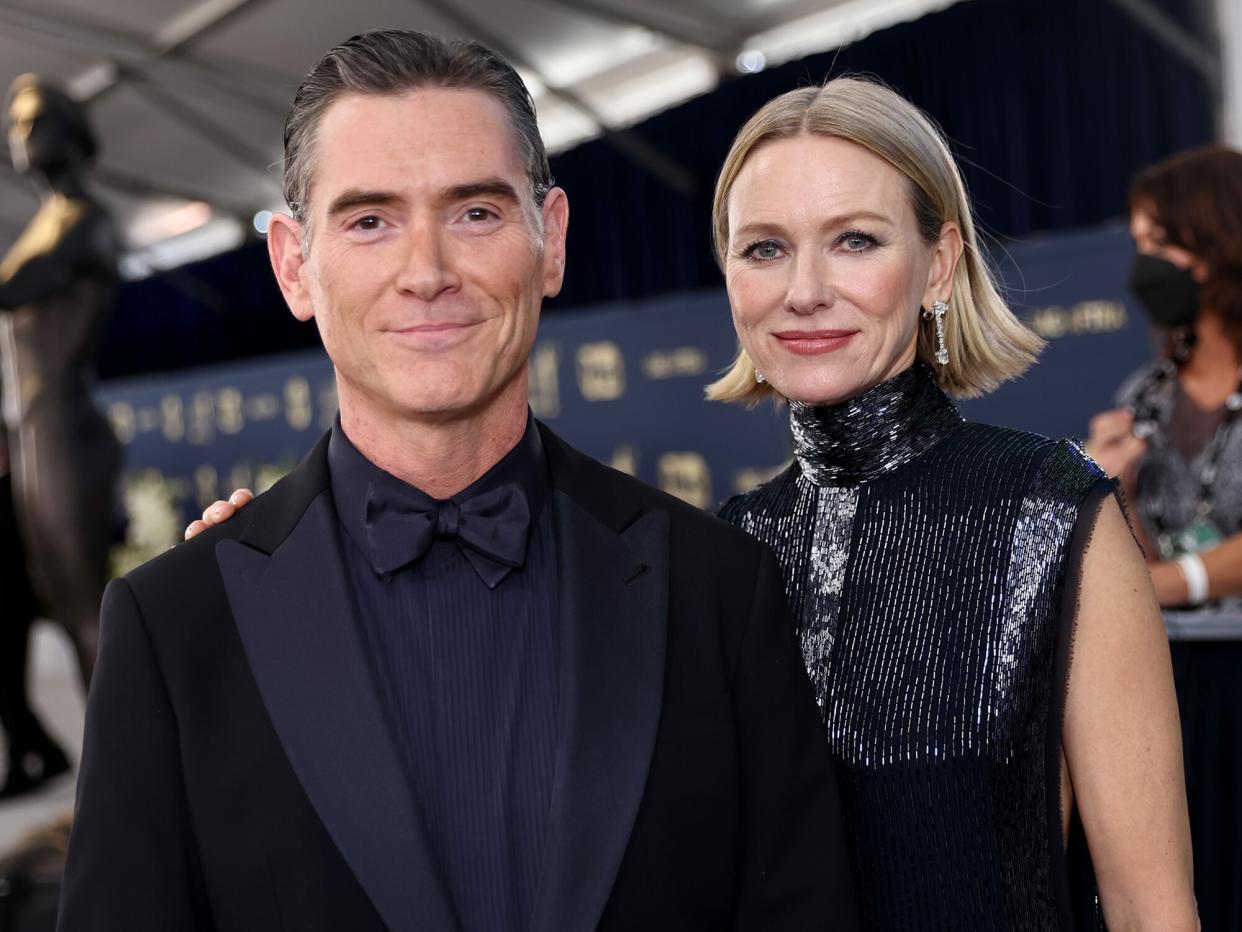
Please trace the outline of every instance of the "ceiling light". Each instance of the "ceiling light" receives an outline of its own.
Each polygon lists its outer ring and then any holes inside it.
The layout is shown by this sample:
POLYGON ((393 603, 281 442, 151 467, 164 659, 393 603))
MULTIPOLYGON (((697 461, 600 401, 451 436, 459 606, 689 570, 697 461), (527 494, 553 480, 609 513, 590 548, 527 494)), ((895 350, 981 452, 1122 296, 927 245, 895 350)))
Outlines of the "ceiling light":
POLYGON ((767 63, 764 52, 754 49, 744 51, 737 56, 735 63, 737 70, 743 74, 755 74, 763 71, 767 63))

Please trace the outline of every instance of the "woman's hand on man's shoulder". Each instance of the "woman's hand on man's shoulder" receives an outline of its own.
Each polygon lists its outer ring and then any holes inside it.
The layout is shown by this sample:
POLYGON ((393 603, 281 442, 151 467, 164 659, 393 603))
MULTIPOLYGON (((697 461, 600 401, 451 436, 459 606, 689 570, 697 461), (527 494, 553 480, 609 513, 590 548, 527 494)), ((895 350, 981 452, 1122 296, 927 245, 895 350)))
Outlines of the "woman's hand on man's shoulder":
POLYGON ((242 488, 234 491, 227 500, 216 500, 203 511, 201 519, 194 520, 185 528, 184 539, 188 540, 210 527, 226 522, 254 498, 254 493, 250 489, 242 488))

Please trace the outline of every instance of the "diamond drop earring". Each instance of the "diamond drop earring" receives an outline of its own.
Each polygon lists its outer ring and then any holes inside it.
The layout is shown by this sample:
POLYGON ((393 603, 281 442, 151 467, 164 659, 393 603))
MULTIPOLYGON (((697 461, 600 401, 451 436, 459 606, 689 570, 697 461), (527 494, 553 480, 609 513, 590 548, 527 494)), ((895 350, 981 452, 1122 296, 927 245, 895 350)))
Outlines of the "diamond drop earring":
POLYGON ((950 308, 949 304, 942 300, 935 300, 930 311, 923 311, 923 319, 934 319, 937 344, 936 361, 942 366, 948 365, 949 357, 945 341, 944 318, 950 308))
POLYGON ((754 376, 756 383, 762 384, 766 381, 764 375, 758 369, 754 369, 754 376))

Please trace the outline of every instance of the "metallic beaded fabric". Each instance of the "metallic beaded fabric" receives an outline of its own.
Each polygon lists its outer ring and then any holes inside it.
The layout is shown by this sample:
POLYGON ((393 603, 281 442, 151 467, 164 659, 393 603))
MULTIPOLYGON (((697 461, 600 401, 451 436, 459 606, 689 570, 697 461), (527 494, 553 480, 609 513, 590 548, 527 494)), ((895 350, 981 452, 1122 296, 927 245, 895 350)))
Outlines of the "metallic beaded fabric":
POLYGON ((1094 889, 1071 889, 1059 822, 1060 709, 1065 687, 1073 610, 1063 611, 1063 584, 1079 514, 1090 497, 1099 501, 1103 473, 1073 445, 1019 432, 965 422, 926 368, 919 365, 841 405, 820 409, 791 404, 796 463, 761 489, 728 501, 720 514, 773 547, 781 561, 804 656, 834 751, 865 928, 879 930, 1034 930, 1092 928, 1094 889), (1074 914, 1092 915, 1075 927, 1074 914))
MULTIPOLYGON (((1135 497, 1131 504, 1149 537, 1154 540, 1158 532, 1153 518, 1159 514, 1170 527, 1181 528, 1195 522, 1199 493, 1199 479, 1207 452, 1204 448, 1187 460, 1174 444, 1169 434, 1169 424, 1174 408, 1174 384, 1170 381, 1165 384, 1163 391, 1150 398, 1160 420, 1160 427, 1148 440, 1148 447, 1139 467, 1135 497)), ((1242 422, 1232 429, 1221 454, 1219 470, 1213 489, 1215 504, 1211 519, 1225 537, 1242 533, 1242 422)), ((1129 377, 1119 390, 1115 400, 1119 406, 1133 408, 1158 363, 1144 366, 1129 377)), ((1234 596, 1206 606, 1203 610, 1242 613, 1242 597, 1234 596)))

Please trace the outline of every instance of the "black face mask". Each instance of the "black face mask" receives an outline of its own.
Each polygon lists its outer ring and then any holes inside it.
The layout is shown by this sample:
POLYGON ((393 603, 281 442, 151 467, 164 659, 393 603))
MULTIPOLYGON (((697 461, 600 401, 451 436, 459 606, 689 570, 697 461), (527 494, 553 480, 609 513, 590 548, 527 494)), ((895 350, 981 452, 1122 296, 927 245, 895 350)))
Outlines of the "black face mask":
POLYGON ((1149 255, 1139 254, 1136 259, 1129 280, 1129 288, 1137 298, 1153 323, 1164 328, 1190 327, 1194 324, 1198 315, 1200 295, 1200 284, 1194 280, 1191 270, 1179 268, 1167 260, 1149 255))

